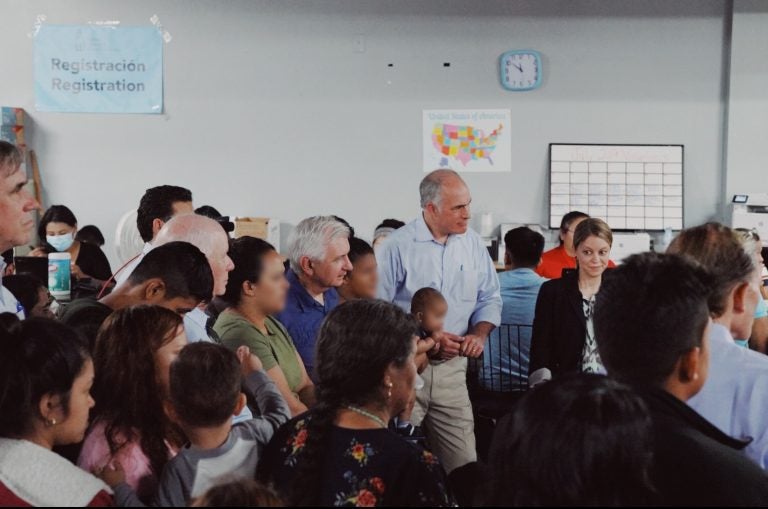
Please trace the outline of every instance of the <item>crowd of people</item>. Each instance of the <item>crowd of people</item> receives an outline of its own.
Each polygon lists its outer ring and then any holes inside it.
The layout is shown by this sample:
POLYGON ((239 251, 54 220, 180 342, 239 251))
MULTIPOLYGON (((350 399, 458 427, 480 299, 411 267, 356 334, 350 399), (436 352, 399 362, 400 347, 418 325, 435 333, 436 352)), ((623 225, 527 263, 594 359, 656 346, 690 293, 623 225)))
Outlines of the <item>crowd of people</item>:
POLYGON ((71 256, 73 299, 59 303, 48 294, 46 282, 13 266, 12 257, 0 272, 0 505, 115 506, 333 506, 768 505, 768 415, 760 400, 768 391, 768 334, 761 241, 756 234, 709 223, 682 230, 664 253, 635 254, 616 265, 611 259, 613 235, 606 222, 575 210, 562 218, 560 245, 545 253, 545 237, 524 226, 505 233, 505 270, 499 274, 481 237, 469 227, 471 192, 458 173, 445 169, 426 174, 420 185, 421 214, 408 223, 389 218, 376 228, 370 245, 344 219, 331 215, 306 217, 289 234, 286 259, 265 240, 252 237, 230 238, 231 224, 210 206, 194 208, 191 191, 171 184, 148 189, 138 202, 137 225, 145 248, 114 272, 100 248, 104 238, 94 226, 80 228, 71 208, 56 204, 43 212, 33 240, 38 203, 26 192, 19 150, 0 141, 0 251, 33 244, 30 257, 65 251, 71 256), (485 452, 474 430, 480 400, 494 402, 492 438, 485 452))

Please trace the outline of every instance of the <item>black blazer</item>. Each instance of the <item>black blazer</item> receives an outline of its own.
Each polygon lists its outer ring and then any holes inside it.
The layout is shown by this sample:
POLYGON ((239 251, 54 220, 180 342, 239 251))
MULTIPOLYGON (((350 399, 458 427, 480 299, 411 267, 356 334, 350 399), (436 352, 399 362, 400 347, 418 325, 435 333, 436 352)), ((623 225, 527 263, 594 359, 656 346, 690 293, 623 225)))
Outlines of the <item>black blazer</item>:
POLYGON ((768 504, 768 478, 763 470, 740 452, 748 443, 728 436, 698 414, 686 404, 660 389, 636 388, 648 406, 653 423, 653 433, 654 437, 652 479, 663 506, 764 506, 768 504))
POLYGON ((580 370, 583 350, 586 338, 586 321, 583 309, 583 300, 578 284, 578 271, 564 273, 563 278, 547 281, 541 287, 537 301, 533 326, 529 370, 531 374, 541 368, 549 368, 553 377, 580 370))

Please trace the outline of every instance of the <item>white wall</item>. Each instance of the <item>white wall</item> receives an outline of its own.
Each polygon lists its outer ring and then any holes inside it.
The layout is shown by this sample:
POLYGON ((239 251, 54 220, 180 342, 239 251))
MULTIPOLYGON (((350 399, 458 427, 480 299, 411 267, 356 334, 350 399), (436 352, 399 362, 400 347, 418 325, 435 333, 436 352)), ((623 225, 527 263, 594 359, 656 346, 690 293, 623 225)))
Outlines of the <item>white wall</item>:
POLYGON ((476 212, 493 211, 496 220, 543 223, 547 220, 547 151, 549 142, 622 143, 683 143, 686 157, 686 225, 696 224, 716 215, 722 196, 723 57, 727 0, 646 1, 486 0, 482 2, 422 0, 212 1, 0 0, 0 45, 3 49, 0 104, 24 106, 32 116, 47 200, 70 205, 83 223, 97 223, 110 238, 119 215, 136 205, 145 188, 165 182, 192 188, 196 204, 212 204, 226 213, 275 216, 292 223, 310 214, 335 213, 349 219, 365 238, 383 217, 413 218, 418 208, 417 187, 421 174, 421 109, 426 108, 511 108, 514 172, 468 176, 476 212), (27 36, 37 13, 58 24, 110 19, 127 24, 145 24, 156 13, 174 38, 165 48, 165 114, 161 116, 58 114, 33 111, 32 40, 27 36), (507 93, 498 84, 497 58, 505 50, 531 47, 544 53, 544 87, 531 93, 507 93), (355 34, 366 35, 366 53, 353 52, 355 34))

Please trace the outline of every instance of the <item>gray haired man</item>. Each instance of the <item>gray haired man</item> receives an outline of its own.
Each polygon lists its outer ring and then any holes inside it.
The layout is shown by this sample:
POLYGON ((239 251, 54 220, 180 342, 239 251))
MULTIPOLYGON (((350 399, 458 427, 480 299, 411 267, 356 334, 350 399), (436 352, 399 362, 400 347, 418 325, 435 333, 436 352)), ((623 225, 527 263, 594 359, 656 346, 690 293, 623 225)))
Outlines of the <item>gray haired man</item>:
POLYGON ((392 233, 378 255, 379 271, 379 297, 396 304, 406 310, 410 310, 412 297, 421 288, 430 287, 440 291, 449 304, 445 322, 445 332, 434 338, 440 344, 440 359, 433 359, 422 375, 426 385, 418 391, 412 419, 415 425, 422 422, 433 450, 449 472, 476 460, 473 414, 466 384, 467 358, 481 357, 489 333, 500 323, 502 304, 498 280, 493 263, 480 236, 469 228, 471 195, 469 189, 458 174, 450 170, 437 170, 425 176, 420 185, 422 214, 412 222, 392 233))
POLYGON ((277 317, 289 332, 310 376, 313 374, 314 360, 314 349, 318 331, 324 318, 339 303, 339 297, 335 289, 343 284, 345 275, 352 270, 352 265, 348 257, 350 229, 331 216, 314 216, 301 221, 292 232, 288 242, 290 266, 287 276, 290 285, 285 308, 277 317))
MULTIPOLYGON (((41 207, 37 202, 26 190, 27 176, 21 167, 23 160, 22 153, 13 145, 4 141, 0 141, 0 252, 29 243, 33 233, 35 224, 33 212, 41 207)), ((15 314, 20 318, 24 318, 24 309, 10 291, 2 286, 2 275, 5 268, 5 264, 0 257, 0 312, 9 312, 15 314)))

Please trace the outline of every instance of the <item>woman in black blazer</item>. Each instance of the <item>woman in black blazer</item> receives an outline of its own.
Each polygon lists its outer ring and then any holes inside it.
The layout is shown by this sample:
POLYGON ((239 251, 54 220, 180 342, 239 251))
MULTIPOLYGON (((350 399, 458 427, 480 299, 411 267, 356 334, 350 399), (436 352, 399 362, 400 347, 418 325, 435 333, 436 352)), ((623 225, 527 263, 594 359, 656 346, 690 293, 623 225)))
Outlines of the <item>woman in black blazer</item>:
POLYGON ((594 297, 598 292, 604 271, 608 268, 612 239, 612 232, 606 223, 599 219, 591 218, 580 222, 574 233, 574 246, 576 251, 577 269, 567 273, 560 279, 548 281, 541 286, 537 302, 533 327, 529 373, 530 386, 563 374, 581 371, 599 373, 603 372, 592 327, 592 312, 594 305, 594 297))

